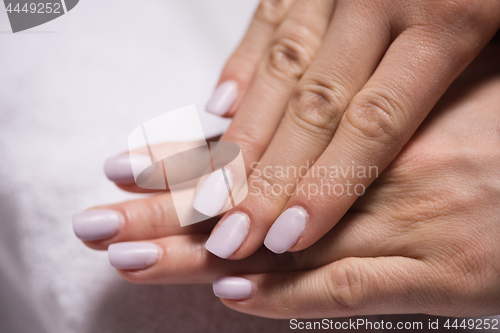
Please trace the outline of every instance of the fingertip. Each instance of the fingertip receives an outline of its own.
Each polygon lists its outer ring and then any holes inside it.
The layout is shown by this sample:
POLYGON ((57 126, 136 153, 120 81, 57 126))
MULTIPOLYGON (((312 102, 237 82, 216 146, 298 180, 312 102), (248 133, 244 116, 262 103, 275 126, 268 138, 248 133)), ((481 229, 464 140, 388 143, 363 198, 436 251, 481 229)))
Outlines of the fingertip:
POLYGON ((140 154, 123 154, 116 156, 112 157, 106 160, 104 164, 104 171, 107 178, 117 184, 134 184, 135 180, 132 165, 137 166, 138 169, 144 169, 151 165, 151 160, 148 156, 140 154))
POLYGON ((108 247, 108 257, 111 265, 115 268, 123 270, 139 270, 151 267, 157 262, 159 261, 163 254, 163 251, 161 247, 153 243, 147 242, 124 242, 112 244, 108 247))
POLYGON ((209 100, 206 106, 206 111, 215 115, 220 116, 225 116, 229 111, 238 97, 239 90, 239 86, 237 81, 233 80, 227 80, 218 86, 209 100))
POLYGON ((92 209, 83 212, 75 213, 72 217, 72 225, 73 231, 77 237, 83 241, 89 242, 105 240, 114 236, 122 229, 125 222, 125 217, 119 211, 108 209, 92 209))
POLYGON ((221 258, 226 259, 238 250, 247 237, 250 227, 250 220, 247 214, 240 212, 235 212, 227 217, 216 229, 209 238, 205 244, 205 249, 215 255, 221 258))
POLYGON ((287 251, 295 245, 301 236, 306 227, 309 215, 303 207, 299 206, 292 206, 279 216, 278 218, 269 230, 264 241, 264 245, 271 251, 277 254, 283 253, 287 251))
POLYGON ((223 299, 236 300, 246 300, 254 296, 257 290, 257 285, 253 281, 240 277, 222 276, 215 279, 213 283, 213 291, 216 296, 223 299))

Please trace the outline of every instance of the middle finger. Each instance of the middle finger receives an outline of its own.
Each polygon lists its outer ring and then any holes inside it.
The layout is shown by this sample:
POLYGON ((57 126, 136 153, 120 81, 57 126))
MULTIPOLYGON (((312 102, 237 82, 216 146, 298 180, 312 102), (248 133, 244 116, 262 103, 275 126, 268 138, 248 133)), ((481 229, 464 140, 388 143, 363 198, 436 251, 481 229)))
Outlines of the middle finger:
MULTIPOLYGON (((339 1, 323 44, 311 65, 297 85, 296 92, 288 104, 285 115, 271 143, 255 169, 249 178, 249 193, 246 199, 234 209, 228 212, 218 225, 206 245, 207 249, 222 258, 241 259, 253 253, 262 243, 271 225, 278 217, 289 198, 293 194, 300 179, 329 144, 344 112, 353 96, 361 89, 375 69, 390 41, 390 33, 388 25, 382 15, 376 15, 366 10, 352 10, 353 2, 343 2, 339 1), (236 246, 225 230, 233 230, 245 225, 232 217, 234 213, 246 213, 248 227, 238 233, 247 233, 247 237, 239 237, 244 241, 236 246), (217 230, 223 224, 225 228, 217 230)), ((295 219, 297 223, 289 223, 291 235, 298 233, 293 228, 300 228, 300 220, 307 220, 307 213, 302 210, 295 219)))

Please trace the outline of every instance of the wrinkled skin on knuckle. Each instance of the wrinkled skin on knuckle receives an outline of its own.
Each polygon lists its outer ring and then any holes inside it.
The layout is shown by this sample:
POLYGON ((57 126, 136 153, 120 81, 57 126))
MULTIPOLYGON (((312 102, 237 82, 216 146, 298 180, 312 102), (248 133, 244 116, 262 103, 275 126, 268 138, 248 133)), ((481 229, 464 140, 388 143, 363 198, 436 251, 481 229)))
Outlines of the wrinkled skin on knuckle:
POLYGON ((147 225, 147 227, 159 232, 164 231, 166 226, 175 225, 172 220, 173 216, 176 216, 173 205, 171 205, 173 202, 170 194, 163 194, 152 197, 152 199, 147 201, 147 205, 137 206, 141 209, 130 210, 132 211, 126 211, 126 217, 127 223, 134 223, 134 221, 141 221, 147 225))
POLYGON ((307 49, 302 43, 294 38, 283 36, 276 40, 270 48, 267 70, 274 75, 282 79, 299 79, 303 74, 311 62, 312 58, 307 49))
POLYGON ((340 308, 347 311, 354 311, 360 308, 367 303, 366 285, 373 282, 368 281, 358 264, 350 262, 346 260, 341 260, 337 264, 332 266, 324 278, 325 279, 324 283, 326 287, 330 301, 329 307, 337 310, 340 308))
POLYGON ((405 119, 404 112, 401 105, 396 100, 391 93, 385 92, 368 92, 362 95, 355 96, 351 103, 348 111, 344 114, 344 118, 350 126, 348 127, 352 132, 351 134, 369 142, 381 143, 389 147, 399 143, 410 134, 406 130, 407 119, 405 119))
POLYGON ((322 42, 322 33, 316 29, 309 23, 310 18, 307 14, 303 17, 291 17, 286 19, 278 31, 276 36, 270 48, 266 69, 273 75, 282 79, 292 79, 297 80, 302 76, 312 61, 317 50, 320 46, 322 42))
POLYGON ((340 89, 335 90, 331 87, 321 83, 319 82, 310 82, 300 85, 290 100, 288 111, 289 115, 296 124, 305 128, 315 133, 332 136, 337 127, 343 112, 348 102, 345 93, 341 92, 340 89))

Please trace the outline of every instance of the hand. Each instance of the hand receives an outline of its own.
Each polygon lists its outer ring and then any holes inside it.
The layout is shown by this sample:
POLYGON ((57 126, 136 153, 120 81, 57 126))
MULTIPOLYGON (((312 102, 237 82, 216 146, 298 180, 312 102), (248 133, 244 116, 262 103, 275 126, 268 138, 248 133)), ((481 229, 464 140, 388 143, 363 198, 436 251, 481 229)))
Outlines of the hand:
POLYGON ((203 246, 215 221, 182 228, 175 224, 175 213, 166 193, 120 204, 101 207, 121 214, 124 224, 113 238, 87 243, 91 247, 101 249, 109 247, 109 258, 124 279, 134 283, 208 283, 220 275, 238 277, 238 279, 223 277, 216 280, 214 290, 228 306, 236 310, 260 316, 279 318, 330 317, 392 313, 420 313, 455 316, 476 316, 500 313, 500 264, 497 259, 500 254, 498 239, 500 235, 500 149, 500 115, 498 111, 500 82, 499 51, 480 59, 479 65, 485 62, 496 67, 486 66, 457 81, 434 110, 432 116, 412 139, 398 157, 355 204, 337 226, 311 247, 303 251, 276 255, 262 248, 246 259, 234 261, 222 260, 206 252, 203 246))
POLYGON ((318 253, 335 252, 336 256, 344 258, 314 270, 292 273, 271 273, 240 275, 236 283, 229 278, 219 278, 214 284, 214 290, 227 306, 238 311, 260 316, 280 318, 349 316, 375 314, 416 313, 450 316, 480 316, 500 314, 500 265, 497 259, 500 254, 500 205, 500 114, 498 110, 500 99, 500 77, 497 65, 495 76, 479 84, 470 77, 456 84, 438 105, 434 114, 411 140, 402 152, 386 171, 355 204, 336 228, 304 252, 315 249, 318 253))
MULTIPOLYGON (((235 117, 232 124, 222 140, 236 143, 241 147, 249 176, 249 196, 221 219, 224 229, 216 228, 206 246, 209 251, 223 258, 240 259, 250 255, 264 243, 275 253, 303 250, 315 242, 337 223, 359 196, 394 159, 447 88, 494 34, 500 25, 500 1, 358 0, 316 1, 298 0, 294 1, 262 1, 244 39, 224 68, 217 91, 207 107, 209 111, 235 117), (236 244, 228 233, 239 234, 242 241, 236 244), (314 194, 323 187, 323 196, 314 194), (338 171, 332 177, 330 170, 338 171)), ((211 191, 202 191, 206 196, 199 200, 209 202, 211 191)))

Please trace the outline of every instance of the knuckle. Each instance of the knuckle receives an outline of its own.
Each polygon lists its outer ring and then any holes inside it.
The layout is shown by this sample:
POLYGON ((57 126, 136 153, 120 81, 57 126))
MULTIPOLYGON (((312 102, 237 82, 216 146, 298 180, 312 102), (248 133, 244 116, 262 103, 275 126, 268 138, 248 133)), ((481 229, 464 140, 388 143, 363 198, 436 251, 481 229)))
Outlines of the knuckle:
POLYGON ((319 131, 331 135, 335 131, 346 106, 348 102, 347 93, 343 92, 341 87, 331 87, 318 81, 301 85, 292 97, 288 108, 288 112, 290 116, 295 122, 308 128, 312 128, 315 132, 319 131))
POLYGON ((292 78, 298 79, 302 76, 311 61, 311 57, 305 46, 295 38, 289 37, 280 37, 272 45, 269 52, 268 70, 273 74, 281 78, 287 79, 292 78))
POLYGON ((132 217, 137 221, 141 221, 147 225, 155 233, 159 233, 165 229, 165 227, 170 225, 169 221, 172 216, 176 216, 176 213, 172 214, 171 208, 172 209, 171 205, 166 204, 167 196, 157 196, 148 202, 147 209, 141 210, 135 213, 138 215, 132 217))
POLYGON ((288 10, 292 1, 293 0, 261 0, 258 8, 256 14, 257 17, 263 21, 268 23, 274 26, 278 26, 280 24, 288 10))
POLYGON ((404 129, 405 120, 403 116, 402 108, 391 95, 390 93, 376 92, 370 92, 360 96, 356 96, 352 102, 352 106, 349 111, 345 113, 345 119, 353 130, 364 139, 375 140, 379 142, 390 144, 397 140, 404 129))
POLYGON ((357 309, 364 305, 367 301, 365 290, 366 279, 359 265, 355 263, 341 262, 331 267, 326 283, 331 303, 335 307, 341 306, 347 309, 357 309))

